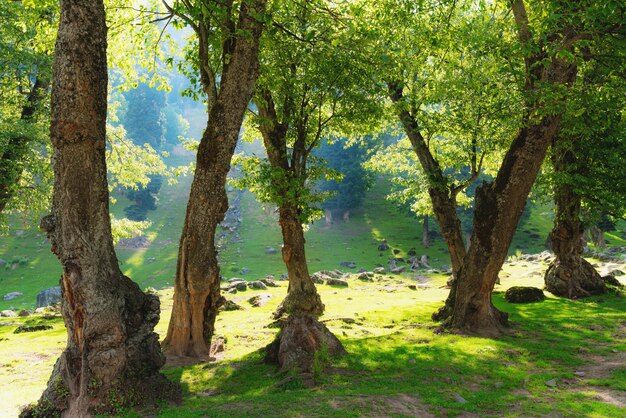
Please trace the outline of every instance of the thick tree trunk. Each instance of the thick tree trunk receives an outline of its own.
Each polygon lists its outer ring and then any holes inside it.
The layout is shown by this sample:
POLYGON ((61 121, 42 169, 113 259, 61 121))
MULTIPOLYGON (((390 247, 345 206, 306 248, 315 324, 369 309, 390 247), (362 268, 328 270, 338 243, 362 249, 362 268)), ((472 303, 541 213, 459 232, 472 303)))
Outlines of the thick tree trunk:
POLYGON ((600 228, 596 226, 593 226, 589 228, 589 230, 592 241, 598 248, 602 249, 606 249, 606 243, 604 235, 604 231, 600 228))
POLYGON ((426 248, 429 248, 431 244, 430 239, 429 222, 429 218, 428 216, 424 216, 422 224, 422 246, 426 248))
POLYGON ((216 315, 223 300, 219 291, 220 280, 218 259, 214 238, 217 226, 223 219, 228 207, 225 183, 245 112, 252 95, 258 72, 259 40, 263 24, 254 17, 265 10, 265 0, 258 0, 250 6, 245 2, 241 4, 238 27, 247 36, 237 36, 226 41, 231 50, 228 61, 224 66, 218 95, 210 103, 209 120, 198 149, 195 173, 191 189, 184 226, 180 241, 172 315, 164 345, 167 356, 208 358, 216 315))
POLYGON ((159 398, 171 398, 179 396, 176 386, 158 373, 165 360, 153 329, 159 319, 159 301, 157 296, 143 294, 137 285, 121 273, 113 247, 108 204, 109 200, 105 160, 105 134, 107 102, 106 29, 103 0, 62 0, 60 22, 55 52, 51 137, 54 150, 54 175, 53 214, 43 219, 42 224, 52 242, 52 250, 62 263, 62 313, 68 332, 67 346, 55 365, 47 387, 38 404, 25 410, 21 416, 55 416, 82 417, 97 413, 112 413, 118 407, 147 403, 159 398))
MULTIPOLYGON (((24 170, 24 161, 28 153, 31 142, 30 138, 23 136, 15 136, 9 139, 5 150, 0 156, 0 213, 2 213, 14 194, 19 184, 20 179, 24 170)), ((20 119, 23 122, 30 122, 34 117, 36 110, 40 105, 45 96, 50 82, 45 77, 38 75, 29 93, 25 104, 22 109, 20 119)))
MULTIPOLYGON (((555 186, 555 197, 556 211, 555 224, 550 236, 552 250, 555 254, 555 258, 547 270, 544 279, 547 290, 556 295, 571 298, 577 298, 605 292, 606 288, 600 275, 587 261, 582 258, 583 246, 583 228, 580 219, 581 200, 570 185, 565 184, 555 186)), ((555 140, 554 153, 554 164, 556 172, 565 172, 575 167, 576 157, 572 148, 566 149, 561 143, 565 139, 555 140)))

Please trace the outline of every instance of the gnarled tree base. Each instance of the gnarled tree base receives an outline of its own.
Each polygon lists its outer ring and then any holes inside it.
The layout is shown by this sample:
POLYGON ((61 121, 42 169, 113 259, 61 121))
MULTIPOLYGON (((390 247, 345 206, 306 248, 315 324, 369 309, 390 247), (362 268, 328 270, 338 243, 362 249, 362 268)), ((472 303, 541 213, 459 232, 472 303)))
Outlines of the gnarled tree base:
POLYGON ((496 338, 501 336, 507 332, 508 318, 508 314, 499 310, 491 303, 477 305, 470 302, 465 303, 462 310, 457 306, 456 312, 451 316, 442 324, 442 328, 448 329, 452 332, 467 335, 491 338, 496 338))
POLYGON ((305 290, 299 289, 290 289, 282 303, 278 307, 273 315, 274 319, 280 319, 283 315, 297 312, 301 315, 308 315, 314 317, 319 317, 324 311, 325 307, 311 280, 310 283, 310 288, 305 290))
POLYGON ((281 329, 276 339, 265 348, 266 352, 265 363, 278 364, 280 371, 297 370, 301 372, 312 372, 316 352, 324 348, 330 356, 337 356, 346 354, 344 347, 338 339, 330 332, 326 326, 314 317, 307 315, 292 315, 281 323, 281 329))
POLYGON ((571 298, 578 298, 606 292, 606 287, 604 282, 599 274, 590 263, 583 259, 581 259, 580 265, 573 268, 564 264, 557 258, 548 268, 544 277, 545 286, 548 291, 557 296, 571 298))

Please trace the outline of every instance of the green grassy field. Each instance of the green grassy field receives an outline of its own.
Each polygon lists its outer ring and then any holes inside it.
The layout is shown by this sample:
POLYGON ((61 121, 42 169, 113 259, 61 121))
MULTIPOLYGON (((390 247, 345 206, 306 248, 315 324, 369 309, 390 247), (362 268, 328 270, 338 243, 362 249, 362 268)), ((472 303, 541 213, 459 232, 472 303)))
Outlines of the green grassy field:
MULTIPOLYGON (((164 372, 170 379, 181 382, 184 392, 182 405, 162 405, 156 410, 120 410, 118 415, 173 417, 224 417, 267 416, 287 417, 366 416, 510 416, 615 417, 626 415, 626 307, 623 294, 610 294, 577 301, 548 297, 544 302, 522 305, 509 304, 503 298, 503 290, 520 284, 541 286, 545 264, 515 261, 505 265, 502 283, 496 287, 495 305, 510 314, 510 335, 495 340, 436 333, 430 315, 446 296, 445 275, 430 275, 416 291, 406 285, 419 283, 414 275, 386 276, 372 283, 365 283, 351 277, 348 288, 317 286, 327 309, 322 319, 346 346, 348 356, 321 363, 315 375, 315 387, 308 387, 298 378, 278 374, 274 368, 262 363, 260 349, 272 340, 276 330, 263 326, 271 322, 270 315, 286 292, 286 283, 263 292, 273 295, 268 304, 260 308, 252 308, 245 300, 260 292, 249 290, 229 297, 245 310, 220 313, 217 322, 217 335, 226 338, 226 349, 219 361, 183 367, 165 367, 164 372), (553 379, 556 387, 547 386, 553 379)), ((44 387, 54 362, 65 344, 65 331, 61 319, 27 318, 3 318, 0 322, 0 416, 14 416, 20 405, 36 400, 44 387), (26 321, 51 324, 54 330, 23 334, 13 334, 18 324, 26 321)), ((163 337, 171 311, 171 288, 160 292, 163 313, 157 331, 163 337)))
MULTIPOLYGON (((398 256, 406 258, 409 250, 414 247, 419 255, 428 254, 434 267, 449 266, 448 256, 441 238, 435 238, 430 248, 421 247, 421 224, 412 214, 402 213, 392 203, 384 199, 388 184, 379 180, 368 193, 361 208, 354 210, 349 222, 339 221, 329 226, 323 220, 315 221, 306 233, 308 258, 311 271, 338 268, 341 261, 354 261, 358 268, 371 269, 378 265, 386 265, 392 251, 382 253, 377 250, 378 242, 386 238, 391 248, 399 251, 398 256)), ((164 185, 158 196, 159 200, 157 209, 148 213, 152 226, 145 232, 151 243, 147 248, 117 248, 117 254, 123 271, 143 288, 152 287, 159 289, 171 286, 175 271, 179 237, 183 222, 191 177, 181 177, 176 185, 164 185)), ((0 300, 0 309, 34 308, 36 294, 41 290, 59 284, 60 266, 43 234, 34 227, 23 228, 17 220, 9 235, 0 237, 0 258, 9 263, 0 269, 0 294, 20 291, 25 295, 10 301, 0 300), (13 260, 23 260, 13 270, 13 260)), ((242 224, 239 232, 240 240, 227 246, 219 253, 224 277, 241 277, 252 280, 270 274, 278 275, 285 272, 279 253, 266 255, 265 250, 268 245, 280 250, 281 238, 274 213, 265 211, 250 193, 244 192, 241 200, 242 224), (250 269, 250 273, 244 275, 240 273, 242 268, 250 269)), ((510 254, 542 252, 552 221, 552 214, 549 207, 537 206, 532 209, 530 217, 522 226, 514 238, 510 254)), ((124 208, 130 204, 124 196, 116 196, 117 201, 111 208, 114 215, 122 217, 124 208)), ((614 234, 607 234, 607 238, 613 245, 626 245, 626 241, 614 234)))

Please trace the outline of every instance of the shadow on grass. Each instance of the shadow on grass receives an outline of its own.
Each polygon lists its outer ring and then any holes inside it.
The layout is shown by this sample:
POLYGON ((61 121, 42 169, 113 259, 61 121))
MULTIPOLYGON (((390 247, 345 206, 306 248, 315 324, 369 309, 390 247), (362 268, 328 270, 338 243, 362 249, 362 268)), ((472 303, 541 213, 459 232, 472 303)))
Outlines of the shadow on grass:
POLYGON ((506 304, 498 294, 495 299, 497 305, 511 314, 512 335, 495 340, 449 335, 437 335, 432 332, 428 318, 422 312, 418 317, 396 320, 393 330, 380 329, 388 334, 362 338, 343 339, 348 355, 339 359, 318 380, 318 387, 306 390, 296 378, 286 379, 272 367, 261 363, 262 353, 254 352, 236 361, 194 366, 167 371, 168 378, 182 382, 186 399, 181 407, 161 409, 160 416, 350 416, 376 415, 395 416, 419 415, 415 406, 438 415, 454 415, 465 413, 499 416, 524 415, 619 416, 623 409, 594 400, 593 396, 571 390, 583 384, 573 378, 574 366, 581 364, 581 350, 605 352, 613 347, 624 348, 624 339, 612 337, 626 321, 624 297, 613 295, 602 296, 580 301, 549 299, 542 303, 523 305, 506 304), (545 386, 550 379, 557 379, 557 388, 545 386))

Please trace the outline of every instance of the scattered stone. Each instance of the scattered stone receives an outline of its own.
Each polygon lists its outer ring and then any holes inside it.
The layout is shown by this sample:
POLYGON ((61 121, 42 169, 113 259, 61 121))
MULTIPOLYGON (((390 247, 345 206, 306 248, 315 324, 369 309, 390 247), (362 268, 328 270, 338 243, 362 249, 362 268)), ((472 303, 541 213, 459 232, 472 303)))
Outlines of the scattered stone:
POLYGON ((376 274, 384 274, 386 273, 386 269, 383 267, 378 267, 373 270, 373 272, 376 274))
POLYGON ((510 303, 526 303, 542 301, 546 298, 545 297, 542 290, 534 287, 515 286, 508 289, 505 294, 505 299, 510 303))
POLYGON ((385 251, 389 250, 389 247, 386 240, 382 240, 384 241, 381 241, 378 247, 378 250, 381 251, 385 251))
POLYGON ((407 287, 412 290, 417 290, 418 286, 414 284, 409 284, 407 287))
POLYGON ((60 286, 55 286, 41 291, 37 294, 36 301, 36 308, 51 306, 55 305, 61 301, 61 290, 60 286))
POLYGON ((211 357, 216 357, 217 354, 222 353, 225 351, 225 342, 226 342, 225 338, 220 336, 221 337, 214 337, 211 342, 211 345, 209 355, 211 357))
POLYGON ((316 284, 324 284, 325 282, 324 278, 325 276, 319 272, 315 272, 317 273, 313 273, 311 276, 312 281, 316 284))
POLYGON ((269 246, 265 248, 265 253, 270 255, 275 254, 278 252, 276 248, 269 246))
POLYGON ((279 287, 279 286, 273 278, 273 276, 271 277, 267 277, 260 280, 263 283, 267 286, 270 287, 279 287))
POLYGON ((498 389, 502 388, 504 386, 503 382, 502 382, 499 381, 494 383, 494 387, 498 389))
POLYGON ((279 277, 279 279, 277 280, 283 281, 287 281, 288 279, 288 275, 286 273, 282 273, 279 277))
POLYGON ((5 294, 3 298, 4 301, 9 301, 17 298, 23 296, 23 293, 21 292, 11 292, 6 294, 5 294))
POLYGON ((155 257, 151 257, 146 260, 148 264, 149 263, 152 263, 156 261, 156 258, 155 257))
POLYGON ((620 288, 624 287, 623 286, 620 281, 616 279, 613 275, 607 275, 601 277, 602 281, 604 281, 604 283, 608 285, 613 286, 620 288))
POLYGON ((220 310, 224 311, 228 311, 243 310, 244 308, 236 303, 230 300, 226 300, 222 306, 221 305, 220 310))
POLYGON ((544 383, 545 385, 549 387, 556 388, 557 386, 557 384, 556 379, 552 379, 545 382, 544 383))
POLYGON ((252 271, 248 268, 245 267, 241 268, 240 273, 241 274, 247 274, 251 272, 252 271))
POLYGON ((358 271, 358 273, 363 273, 367 272, 367 270, 363 268, 360 268, 358 271))
POLYGON ((6 260, 2 259, 0 259, 0 267, 2 267, 6 265, 7 264, 6 260))
POLYGON ((396 249, 394 249, 393 252, 394 255, 396 255, 400 253, 400 250, 396 249))
POLYGON ((399 274, 405 271, 406 270, 406 266, 400 266, 391 269, 390 272, 394 274, 399 274))
POLYGON ((413 257, 416 256, 417 252, 416 254, 416 250, 415 248, 411 248, 408 252, 407 254, 409 257, 413 257))
POLYGON ((374 275, 374 273, 372 272, 363 272, 357 277, 359 280, 366 281, 373 281, 374 275))
POLYGON ((27 317, 31 315, 32 313, 31 311, 24 309, 20 311, 19 310, 18 316, 21 317, 27 317))
POLYGON ((17 317, 17 313, 12 310, 4 310, 0 312, 0 316, 5 317, 17 317))
POLYGON ((248 282, 248 287, 252 289, 263 290, 267 290, 267 285, 261 281, 251 281, 253 282, 248 282))
POLYGON ((352 261, 342 261, 340 264, 340 266, 352 269, 356 268, 356 263, 352 261))
POLYGON ((431 268, 431 266, 429 264, 429 259, 428 255, 425 254, 420 257, 420 264, 426 268, 431 268))
POLYGON ((262 294, 257 295, 248 299, 248 302, 254 307, 261 307, 267 304, 267 303, 272 296, 271 295, 266 293, 262 293, 262 294))
POLYGON ((575 376, 579 377, 583 377, 587 374, 585 372, 577 371, 573 373, 575 376))
POLYGON ((326 280, 326 284, 331 286, 335 286, 348 287, 348 283, 346 280, 340 279, 330 278, 330 277, 326 280))
POLYGON ((467 400, 466 400, 459 394, 455 392, 456 393, 453 393, 454 400, 458 403, 463 404, 467 403, 467 400))
POLYGON ((49 330, 54 328, 50 325, 42 324, 39 324, 35 325, 23 325, 17 328, 14 332, 16 334, 27 332, 32 332, 48 330, 49 330))

